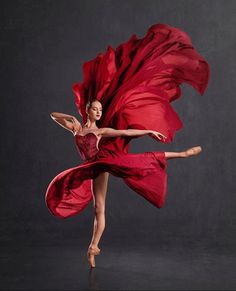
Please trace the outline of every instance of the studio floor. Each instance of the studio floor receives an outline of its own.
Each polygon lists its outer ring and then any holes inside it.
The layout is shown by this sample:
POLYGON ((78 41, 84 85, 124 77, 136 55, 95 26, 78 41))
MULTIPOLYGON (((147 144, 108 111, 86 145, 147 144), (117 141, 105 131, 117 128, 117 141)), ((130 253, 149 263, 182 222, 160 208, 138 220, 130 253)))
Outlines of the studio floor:
POLYGON ((36 243, 26 246, 2 246, 1 261, 3 265, 1 273, 1 290, 236 290, 236 254, 233 246, 224 247, 219 245, 205 244, 174 244, 161 244, 123 245, 119 243, 111 245, 103 245, 100 255, 96 257, 96 268, 90 269, 87 262, 86 251, 86 245, 81 243, 76 244, 60 244, 50 245, 36 243))

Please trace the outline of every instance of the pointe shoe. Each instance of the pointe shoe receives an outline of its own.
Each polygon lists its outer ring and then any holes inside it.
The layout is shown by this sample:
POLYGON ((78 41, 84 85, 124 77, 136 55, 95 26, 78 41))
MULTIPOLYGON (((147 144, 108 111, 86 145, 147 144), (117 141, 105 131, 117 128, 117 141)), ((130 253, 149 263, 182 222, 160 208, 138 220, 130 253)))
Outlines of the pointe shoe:
POLYGON ((190 148, 185 151, 185 157, 189 157, 194 155, 198 155, 202 150, 201 146, 196 146, 191 148, 190 148))
POLYGON ((99 255, 100 253, 100 249, 97 247, 89 247, 87 253, 88 261, 90 265, 90 267, 95 267, 95 255, 99 255))

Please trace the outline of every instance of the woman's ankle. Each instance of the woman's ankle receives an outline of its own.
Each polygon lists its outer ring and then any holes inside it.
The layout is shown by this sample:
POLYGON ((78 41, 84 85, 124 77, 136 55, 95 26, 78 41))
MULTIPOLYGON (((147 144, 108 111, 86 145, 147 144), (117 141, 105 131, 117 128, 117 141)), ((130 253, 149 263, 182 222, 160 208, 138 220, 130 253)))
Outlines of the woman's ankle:
POLYGON ((98 245, 96 244, 90 244, 89 247, 91 249, 98 249, 98 245))
POLYGON ((183 152, 179 152, 179 156, 182 158, 188 157, 187 156, 187 152, 185 151, 181 151, 183 152))

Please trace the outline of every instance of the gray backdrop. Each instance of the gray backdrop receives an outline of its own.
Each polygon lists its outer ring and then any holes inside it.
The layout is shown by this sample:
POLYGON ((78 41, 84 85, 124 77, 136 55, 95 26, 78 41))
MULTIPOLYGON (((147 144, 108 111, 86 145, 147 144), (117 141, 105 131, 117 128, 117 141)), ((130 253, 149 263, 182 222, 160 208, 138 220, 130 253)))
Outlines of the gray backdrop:
POLYGON ((82 81, 82 63, 93 58, 100 52, 105 52, 108 44, 114 48, 129 39, 132 34, 143 37, 150 26, 156 23, 166 23, 180 28, 188 33, 192 40, 194 46, 209 62, 211 69, 211 78, 205 94, 201 96, 187 85, 182 86, 183 94, 181 99, 172 104, 182 119, 184 126, 176 135, 175 141, 171 144, 163 145, 146 136, 132 141, 130 152, 182 150, 195 145, 200 145, 204 148, 201 155, 187 159, 169 160, 167 169, 168 175, 167 199, 164 208, 159 210, 127 187, 121 179, 110 176, 106 208, 107 225, 100 244, 107 244, 123 242, 127 244, 157 241, 190 242, 207 240, 212 244, 232 245, 235 238, 235 212, 234 171, 235 126, 236 48, 235 38, 236 12, 236 1, 88 1, 81 1, 1 1, 1 26, 0 30, 1 60, 0 74, 1 82, 1 211, 1 243, 8 245, 32 243, 52 244, 84 241, 89 243, 92 233, 93 213, 92 204, 77 216, 62 220, 51 215, 46 207, 44 200, 45 191, 50 181, 60 172, 82 162, 76 151, 72 134, 53 122, 49 116, 50 112, 55 111, 73 114, 80 118, 75 105, 71 84, 82 81))

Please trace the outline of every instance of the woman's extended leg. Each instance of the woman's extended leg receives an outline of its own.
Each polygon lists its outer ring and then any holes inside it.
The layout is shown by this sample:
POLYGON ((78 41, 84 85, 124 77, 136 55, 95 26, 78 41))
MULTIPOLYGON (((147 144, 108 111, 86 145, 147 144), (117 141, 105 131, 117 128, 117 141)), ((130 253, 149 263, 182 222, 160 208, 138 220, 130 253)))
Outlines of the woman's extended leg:
POLYGON ((199 154, 202 150, 201 146, 197 146, 190 148, 184 151, 178 152, 165 152, 165 155, 166 159, 177 158, 184 158, 199 154))
POLYGON ((107 172, 103 172, 99 174, 99 176, 94 179, 93 180, 92 186, 93 198, 93 203, 95 214, 93 230, 93 234, 91 242, 89 246, 88 253, 88 258, 89 262, 92 267, 95 267, 95 262, 94 255, 99 254, 100 250, 98 247, 98 244, 105 228, 105 203, 108 181, 109 173, 107 172))

